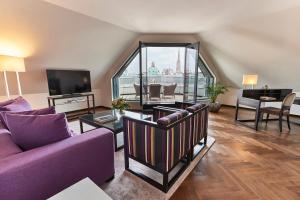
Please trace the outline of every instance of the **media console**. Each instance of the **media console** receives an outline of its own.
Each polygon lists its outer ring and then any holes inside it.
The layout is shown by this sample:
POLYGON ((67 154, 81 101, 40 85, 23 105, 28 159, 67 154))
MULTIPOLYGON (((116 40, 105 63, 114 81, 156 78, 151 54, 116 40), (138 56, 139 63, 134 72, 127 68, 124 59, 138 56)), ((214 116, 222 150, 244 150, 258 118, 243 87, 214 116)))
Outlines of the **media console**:
MULTIPOLYGON (((81 94, 64 95, 48 96, 47 98, 48 102, 48 106, 54 106, 68 104, 77 103, 86 101, 87 103, 87 109, 88 113, 96 113, 95 112, 95 98, 93 93, 83 93, 81 94), (69 100, 59 104, 56 103, 57 100, 61 100, 64 99, 69 99, 69 100), (85 98, 83 99, 78 99, 80 98, 85 98), (92 112, 91 111, 92 109, 92 112)), ((72 111, 82 110, 82 107, 81 109, 76 109, 72 111)))

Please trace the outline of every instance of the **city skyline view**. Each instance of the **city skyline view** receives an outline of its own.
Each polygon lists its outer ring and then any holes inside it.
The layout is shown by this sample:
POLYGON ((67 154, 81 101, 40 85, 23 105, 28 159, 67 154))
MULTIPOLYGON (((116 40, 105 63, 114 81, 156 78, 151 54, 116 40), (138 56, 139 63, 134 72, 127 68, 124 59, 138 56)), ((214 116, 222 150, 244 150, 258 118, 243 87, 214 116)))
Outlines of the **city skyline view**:
MULTIPOLYGON (((180 71, 181 73, 184 71, 185 53, 185 48, 183 47, 146 47, 147 49, 147 61, 147 65, 148 69, 154 66, 158 71, 159 75, 167 72, 171 73, 171 72, 175 74, 176 72, 180 71)), ((139 56, 137 55, 132 61, 124 73, 124 75, 137 75, 138 73, 137 69, 139 68, 139 56)))

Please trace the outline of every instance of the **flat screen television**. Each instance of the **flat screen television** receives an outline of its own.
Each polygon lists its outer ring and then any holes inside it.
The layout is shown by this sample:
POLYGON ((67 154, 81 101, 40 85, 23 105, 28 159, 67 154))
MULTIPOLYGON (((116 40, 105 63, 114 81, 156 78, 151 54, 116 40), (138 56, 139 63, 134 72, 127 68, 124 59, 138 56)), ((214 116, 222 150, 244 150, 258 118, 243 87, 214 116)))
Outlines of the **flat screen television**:
POLYGON ((91 92, 91 86, 90 71, 78 70, 53 70, 47 69, 49 70, 46 70, 48 82, 49 94, 52 95, 73 95, 82 93, 91 92))

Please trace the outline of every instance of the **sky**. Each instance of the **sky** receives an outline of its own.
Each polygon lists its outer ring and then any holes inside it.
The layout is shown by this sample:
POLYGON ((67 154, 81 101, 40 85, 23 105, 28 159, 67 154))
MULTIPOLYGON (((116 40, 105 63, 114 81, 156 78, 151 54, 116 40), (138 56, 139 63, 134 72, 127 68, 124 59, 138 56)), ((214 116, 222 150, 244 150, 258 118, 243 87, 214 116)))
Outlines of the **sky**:
MULTIPOLYGON (((183 47, 147 47, 147 57, 148 67, 150 67, 152 62, 154 62, 156 67, 158 68, 160 72, 162 72, 164 68, 172 68, 175 73, 176 69, 176 65, 178 56, 178 52, 180 52, 181 70, 183 73, 184 66, 185 52, 185 48, 183 47)), ((137 55, 136 58, 135 58, 127 69, 127 73, 130 74, 138 74, 139 64, 139 60, 137 55)))

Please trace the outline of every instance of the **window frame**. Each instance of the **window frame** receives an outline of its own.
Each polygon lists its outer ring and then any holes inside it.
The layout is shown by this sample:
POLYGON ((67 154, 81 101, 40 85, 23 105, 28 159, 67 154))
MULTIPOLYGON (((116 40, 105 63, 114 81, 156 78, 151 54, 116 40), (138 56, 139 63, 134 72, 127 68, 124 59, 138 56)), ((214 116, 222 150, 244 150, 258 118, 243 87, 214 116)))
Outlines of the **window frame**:
MULTIPOLYGON (((138 56, 139 61, 141 64, 141 56, 140 52, 142 47, 188 47, 186 46, 193 44, 191 43, 169 43, 143 42, 139 41, 139 45, 134 51, 126 60, 121 66, 117 72, 113 75, 112 80, 112 99, 115 99, 120 97, 119 80, 120 77, 133 60, 138 56)), ((209 84, 214 84, 216 81, 216 77, 207 64, 199 51, 198 56, 197 69, 200 69, 201 73, 203 73, 206 78, 207 75, 211 79, 213 80, 208 83, 209 84), (203 65, 201 69, 200 64, 202 62, 203 65)), ((126 101, 135 102, 141 102, 141 100, 140 99, 132 100, 134 99, 130 99, 126 101)), ((139 76, 141 82, 141 66, 140 64, 139 71, 139 76)), ((196 97, 196 99, 198 99, 198 91, 196 97)), ((197 79, 197 85, 198 83, 198 77, 197 79)), ((199 48, 200 50, 200 45, 199 48)))

